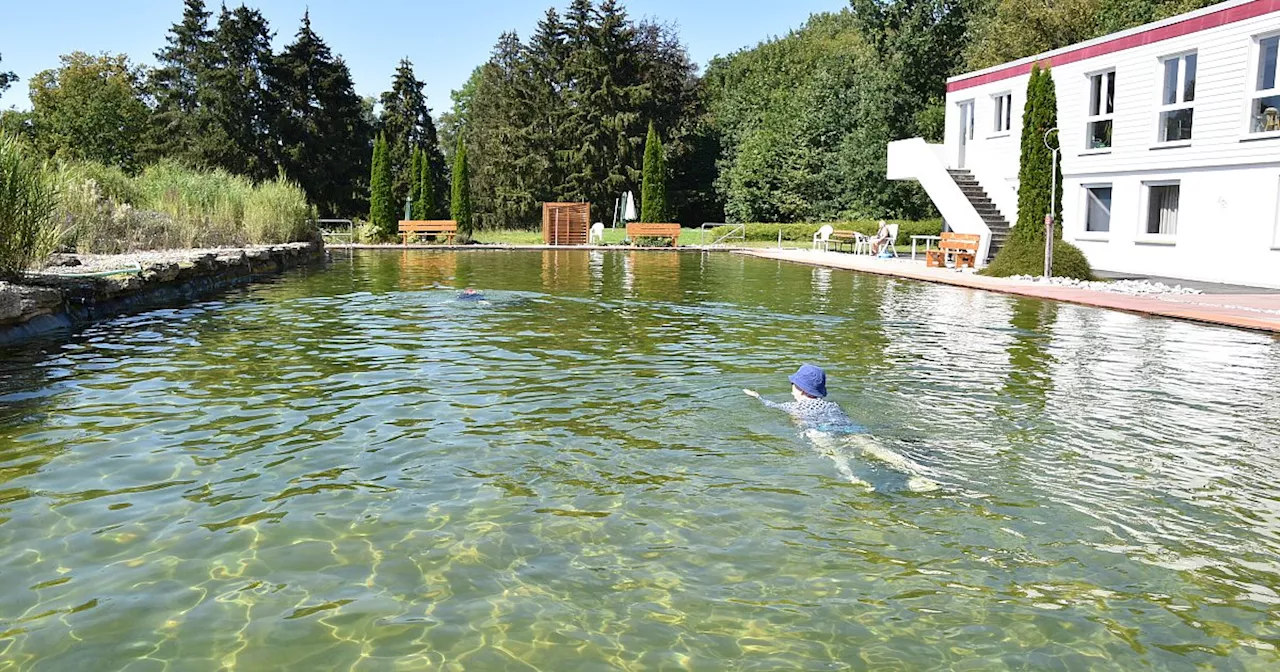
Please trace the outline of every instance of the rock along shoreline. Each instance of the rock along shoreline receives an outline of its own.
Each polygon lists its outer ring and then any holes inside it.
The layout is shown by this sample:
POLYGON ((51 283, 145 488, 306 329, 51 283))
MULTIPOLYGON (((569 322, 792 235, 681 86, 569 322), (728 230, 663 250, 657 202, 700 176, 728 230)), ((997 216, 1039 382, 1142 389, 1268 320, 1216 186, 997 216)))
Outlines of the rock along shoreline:
POLYGON ((250 282, 257 278, 324 260, 324 245, 318 241, 253 247, 144 252, 120 255, 66 255, 61 263, 25 277, 20 284, 0 282, 0 345, 7 345, 117 315, 146 309, 160 304, 194 300, 208 293, 250 282))

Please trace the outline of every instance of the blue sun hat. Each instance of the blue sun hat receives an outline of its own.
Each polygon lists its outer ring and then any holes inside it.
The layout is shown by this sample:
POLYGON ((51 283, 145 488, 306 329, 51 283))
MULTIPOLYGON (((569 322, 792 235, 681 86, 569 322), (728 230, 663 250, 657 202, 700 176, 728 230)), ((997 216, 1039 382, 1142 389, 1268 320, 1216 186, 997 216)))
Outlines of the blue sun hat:
POLYGON ((823 398, 827 397, 826 380, 826 375, 823 369, 806 363, 796 373, 789 376, 789 381, 805 393, 814 397, 823 398))

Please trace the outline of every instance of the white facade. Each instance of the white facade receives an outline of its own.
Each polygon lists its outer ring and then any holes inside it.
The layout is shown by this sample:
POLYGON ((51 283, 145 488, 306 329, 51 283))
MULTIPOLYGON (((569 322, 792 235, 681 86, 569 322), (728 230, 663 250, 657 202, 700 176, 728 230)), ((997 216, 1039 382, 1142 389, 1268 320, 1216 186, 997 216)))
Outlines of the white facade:
POLYGON ((1008 220, 1015 224, 1022 113, 1031 62, 1049 62, 1057 93, 1064 192, 1063 215, 1064 237, 1082 248, 1095 268, 1111 271, 1280 288, 1280 82, 1277 63, 1280 47, 1280 0, 1234 0, 1188 14, 1002 66, 952 78, 947 96, 947 134, 941 153, 946 167, 970 169, 1008 220))

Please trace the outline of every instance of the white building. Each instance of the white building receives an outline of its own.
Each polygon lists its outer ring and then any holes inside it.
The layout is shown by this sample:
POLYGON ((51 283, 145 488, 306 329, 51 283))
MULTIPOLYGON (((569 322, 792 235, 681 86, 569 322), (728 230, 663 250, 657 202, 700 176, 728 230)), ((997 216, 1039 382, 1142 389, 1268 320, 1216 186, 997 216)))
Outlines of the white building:
POLYGON ((988 69, 954 77, 948 81, 945 145, 927 145, 919 139, 894 142, 889 147, 888 177, 919 180, 954 231, 1001 236, 1002 215, 1011 225, 1016 218, 1021 118, 1032 63, 1049 64, 1056 89, 1062 162, 1064 238, 1079 246, 1098 270, 1280 288, 1280 81, 1277 64, 1280 47, 1280 0, 1232 0, 1201 10, 988 69))

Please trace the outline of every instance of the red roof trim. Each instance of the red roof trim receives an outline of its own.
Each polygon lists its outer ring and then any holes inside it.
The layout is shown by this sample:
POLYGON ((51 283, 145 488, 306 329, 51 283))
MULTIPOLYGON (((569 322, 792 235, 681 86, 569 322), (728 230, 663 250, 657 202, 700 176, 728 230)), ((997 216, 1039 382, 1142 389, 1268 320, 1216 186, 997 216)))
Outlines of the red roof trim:
POLYGON ((1033 62, 1037 62, 1055 67, 1195 33, 1268 14, 1280 10, 1280 0, 1255 0, 1255 1, 1229 7, 1210 13, 1142 31, 1110 40, 1062 52, 1046 58, 1005 67, 985 73, 949 82, 947 86, 947 92, 958 91, 1030 73, 1033 62))

